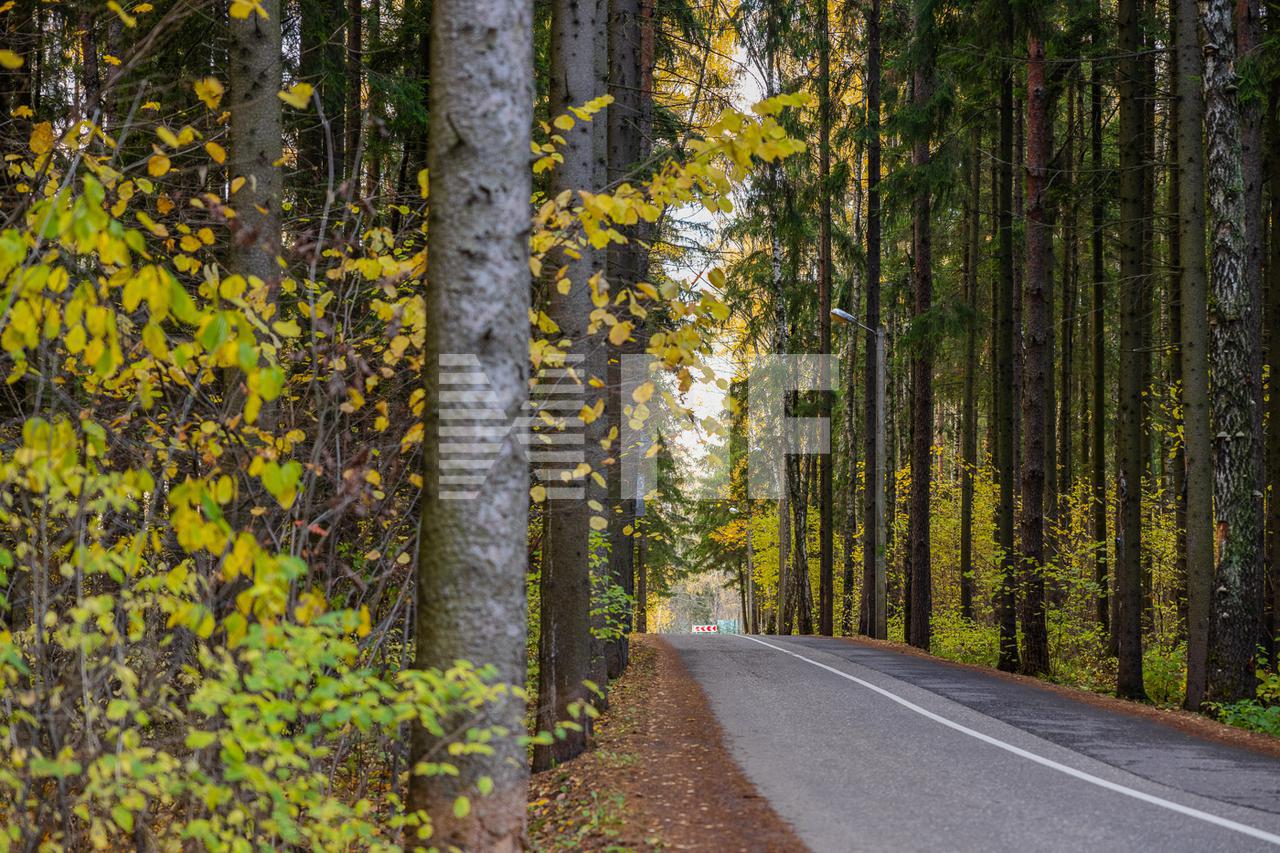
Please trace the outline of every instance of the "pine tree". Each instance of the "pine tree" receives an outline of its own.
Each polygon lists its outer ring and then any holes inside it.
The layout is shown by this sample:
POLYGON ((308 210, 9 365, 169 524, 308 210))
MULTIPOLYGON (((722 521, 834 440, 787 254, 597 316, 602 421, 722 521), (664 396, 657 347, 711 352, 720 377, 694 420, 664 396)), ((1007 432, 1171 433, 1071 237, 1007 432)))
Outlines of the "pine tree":
MULTIPOLYGON (((515 435, 508 436, 479 496, 469 500, 441 499, 439 473, 440 373, 449 354, 473 354, 479 359, 498 401, 509 411, 518 411, 528 395, 527 317, 529 308, 527 227, 531 180, 528 162, 532 116, 532 23, 529 5, 516 0, 435 0, 432 28, 432 112, 449 120, 433 123, 429 146, 433 204, 430 210, 429 274, 436 285, 427 290, 428 400, 425 451, 425 480, 419 543, 414 666, 448 668, 460 659, 492 665, 502 684, 525 686, 525 548, 528 519, 529 470, 515 435), (474 631, 477 624, 491 625, 493 630, 474 631), (487 22, 485 29, 474 26, 476 18, 487 22)), ((411 776, 407 806, 431 815, 435 842, 475 850, 515 851, 522 848, 527 797, 526 755, 517 738, 501 737, 489 750, 452 757, 458 775, 411 776), (454 808, 457 796, 473 792, 484 777, 492 780, 493 790, 464 814, 454 808)), ((524 703, 514 691, 466 725, 492 724, 514 734, 524 728, 524 703)), ((434 753, 440 744, 419 725, 412 735, 410 767, 434 753)))

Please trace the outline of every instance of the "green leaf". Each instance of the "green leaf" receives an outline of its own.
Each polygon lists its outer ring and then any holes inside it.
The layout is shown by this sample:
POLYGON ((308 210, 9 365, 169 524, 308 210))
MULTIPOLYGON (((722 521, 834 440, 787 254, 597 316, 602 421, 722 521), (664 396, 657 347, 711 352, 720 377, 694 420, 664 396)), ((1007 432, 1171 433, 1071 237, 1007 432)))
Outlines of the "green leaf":
POLYGON ((454 802, 453 811, 455 818, 460 819, 464 819, 470 814, 471 806, 469 798, 464 795, 460 795, 454 802))
POLYGON ((111 810, 111 814, 113 819, 124 831, 129 832, 133 831, 134 822, 133 813, 122 805, 116 805, 111 810))
POLYGON ((204 748, 215 742, 217 738, 216 733, 196 730, 189 732, 185 740, 185 745, 189 748, 195 750, 204 748))

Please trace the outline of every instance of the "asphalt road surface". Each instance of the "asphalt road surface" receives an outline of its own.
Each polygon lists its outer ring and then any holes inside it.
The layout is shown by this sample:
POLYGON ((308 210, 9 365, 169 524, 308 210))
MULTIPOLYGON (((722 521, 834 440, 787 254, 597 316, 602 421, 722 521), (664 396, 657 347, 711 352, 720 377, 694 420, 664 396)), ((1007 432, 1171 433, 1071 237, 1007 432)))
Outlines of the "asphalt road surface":
POLYGON ((814 851, 1195 851, 1280 850, 1280 759, 1208 740, 1150 719, 1097 707, 1040 687, 888 649, 827 638, 667 635, 703 688, 725 733, 726 746, 758 790, 814 851))

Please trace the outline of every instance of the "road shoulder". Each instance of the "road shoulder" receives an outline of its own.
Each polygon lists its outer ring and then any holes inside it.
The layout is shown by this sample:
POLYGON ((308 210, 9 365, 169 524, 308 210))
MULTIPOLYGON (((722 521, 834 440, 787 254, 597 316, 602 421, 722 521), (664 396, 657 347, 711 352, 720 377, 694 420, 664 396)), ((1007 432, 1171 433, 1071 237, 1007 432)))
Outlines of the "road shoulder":
POLYGON ((597 720, 594 748, 579 758, 533 777, 530 788, 530 839, 535 849, 630 850, 802 851, 806 847, 749 782, 724 745, 723 734, 704 693, 673 648, 657 636, 633 636, 631 666, 611 688, 610 709, 597 720))

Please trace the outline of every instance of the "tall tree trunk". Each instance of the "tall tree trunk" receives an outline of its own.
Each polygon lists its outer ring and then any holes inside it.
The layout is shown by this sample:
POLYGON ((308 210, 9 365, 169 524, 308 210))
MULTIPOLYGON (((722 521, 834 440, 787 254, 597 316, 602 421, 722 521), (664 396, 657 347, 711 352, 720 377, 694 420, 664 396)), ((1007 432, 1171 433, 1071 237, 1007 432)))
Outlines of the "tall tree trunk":
MULTIPOLYGON (((1013 71, 1011 66, 1001 69, 1000 98, 998 217, 999 221, 999 290, 996 307, 998 335, 996 349, 996 377, 995 384, 997 433, 995 462, 999 478, 1000 502, 997 511, 996 533, 1000 564, 1000 574, 996 608, 999 627, 999 669, 1015 672, 1020 667, 1017 641, 1015 580, 1016 558, 1014 535, 1015 412, 1014 405, 1014 311, 1013 180, 1013 71)), ((1011 6, 1005 5, 1003 12, 1003 43, 1007 57, 1013 49, 1013 15, 1011 6)))
POLYGON ((1142 46, 1139 0, 1119 0, 1119 58, 1118 89, 1120 100, 1120 233, 1121 321, 1119 383, 1119 412, 1116 443, 1119 501, 1115 623, 1113 627, 1119 661, 1116 693, 1127 698, 1145 697, 1142 673, 1142 570, 1143 388, 1143 307, 1147 303, 1143 256, 1144 229, 1143 142, 1142 65, 1139 53, 1142 46))
MULTIPOLYGON (((824 358, 820 367, 819 415, 830 424, 832 411, 831 392, 827 391, 829 369, 826 358, 832 352, 831 341, 832 265, 830 159, 831 106, 830 91, 830 41, 828 0, 816 0, 818 6, 819 92, 819 293, 819 352, 824 358)), ((834 602, 832 453, 826 452, 819 457, 819 598, 819 634, 832 636, 834 624, 834 602)))
MULTIPOLYGON (((416 611, 415 668, 445 668, 460 658, 494 666, 498 681, 523 688, 526 679, 525 594, 528 488, 528 467, 514 432, 505 439, 479 494, 466 501, 441 494, 439 432, 443 375, 461 355, 478 359, 502 410, 519 412, 528 394, 528 231, 531 178, 528 163, 533 100, 531 7, 517 0, 436 0, 433 20, 432 113, 447 119, 433 124, 429 144, 433 204, 430 208, 426 341, 428 398, 416 611)), ((429 812, 434 829, 433 842, 473 850, 515 851, 522 848, 527 797, 526 751, 513 736, 491 742, 490 750, 452 757, 458 776, 411 776, 407 807, 429 812), (490 795, 473 799, 470 813, 459 818, 453 803, 487 777, 494 783, 490 795)), ((524 728, 524 703, 516 692, 482 709, 464 725, 501 726, 514 733, 524 728)), ((439 744, 424 728, 414 727, 410 767, 437 751, 439 744)), ((450 426, 465 426, 469 421, 450 418, 450 426)))
MULTIPOLYGON (((1023 229, 1014 229, 1013 301, 1012 305, 1013 345, 1013 406, 1013 477, 1016 493, 1020 499, 1021 470, 1023 462, 1021 410, 1025 386, 1024 367, 1024 352, 1025 342, 1023 328, 1025 303, 1023 290, 1025 270, 1025 116, 1023 99, 1017 96, 1017 90, 1015 86, 1014 112, 1013 221, 1024 225, 1023 229)), ((1018 528, 1018 506, 1015 504, 1015 538, 1021 534, 1018 528)))
POLYGON ((792 513, 792 540, 790 584, 788 602, 793 614, 791 623, 801 635, 813 634, 813 602, 809 571, 807 540, 808 496, 811 477, 806 475, 803 457, 791 455, 787 466, 790 495, 789 503, 792 513))
POLYGON ((231 146, 227 163, 232 177, 243 177, 246 181, 232 199, 238 216, 231 220, 235 232, 231 247, 230 269, 246 279, 253 275, 272 286, 281 277, 277 262, 281 249, 280 205, 281 177, 277 162, 281 156, 282 121, 280 100, 276 97, 281 85, 281 32, 278 0, 272 0, 262 6, 267 15, 251 14, 245 19, 229 18, 231 41, 229 48, 228 106, 231 117, 231 146))
POLYGON ((1202 61, 1197 36, 1196 0, 1176 0, 1176 73, 1178 153, 1178 206, 1183 430, 1186 591, 1187 672, 1185 707, 1198 711, 1204 699, 1213 576, 1213 470, 1209 388, 1207 278, 1205 260, 1203 125, 1202 61))
MULTIPOLYGON (((847 480, 844 505, 843 527, 843 577, 841 634, 850 637, 856 629, 855 571, 856 555, 854 545, 858 530, 859 500, 858 459, 859 436, 857 426, 858 404, 858 335, 854 329, 849 329, 845 341, 846 348, 845 429, 846 442, 845 453, 847 480)), ((863 157, 865 149, 863 145, 855 145, 853 187, 854 226, 853 235, 855 245, 862 245, 864 240, 862 212, 863 196, 863 157)), ((847 310, 851 316, 857 316, 860 306, 860 281, 855 267, 850 277, 847 310)), ((874 392, 871 388, 863 387, 864 396, 874 392)))
MULTIPOLYGON (((1167 127, 1168 149, 1167 194, 1168 216, 1166 226, 1168 254, 1167 294, 1169 342, 1168 371, 1169 386, 1178 394, 1183 390, 1182 347, 1181 186, 1180 110, 1182 106, 1178 91, 1178 17, 1177 0, 1169 5, 1169 42, 1173 52, 1169 66, 1169 86, 1173 93, 1170 103, 1167 127)), ((1172 448, 1166 451, 1170 457, 1170 489, 1174 506, 1176 546, 1174 591, 1177 616, 1174 636, 1186 640, 1186 619, 1187 572, 1186 461, 1185 442, 1175 441, 1179 430, 1185 439, 1185 418, 1180 411, 1172 414, 1166 441, 1172 448)))
MULTIPOLYGON (((932 334, 918 335, 912 359, 911 450, 911 483, 909 521, 910 575, 910 614, 908 644, 928 650, 931 638, 932 590, 930 541, 930 504, 934 411, 932 334)), ((916 187, 913 208, 913 322, 920 323, 932 310, 931 202, 928 175, 930 160, 931 120, 926 118, 916 132, 912 148, 912 162, 916 187)), ((932 109, 934 52, 933 9, 931 0, 917 0, 914 23, 914 41, 918 54, 913 77, 914 109, 922 116, 932 109)))
POLYGON ((1260 456, 1257 428, 1261 378, 1257 370, 1258 303, 1247 270, 1248 237, 1244 223, 1247 211, 1241 138, 1241 112, 1237 97, 1236 53, 1232 32, 1232 12, 1229 0, 1204 0, 1200 3, 1204 74, 1212 279, 1210 360, 1214 367, 1212 398, 1217 564, 1207 671, 1206 700, 1226 703, 1254 696, 1255 688, 1254 659, 1259 630, 1262 591, 1260 474, 1257 463, 1260 456))
POLYGON ((866 300, 866 366, 864 483, 863 590, 859 633, 885 639, 885 555, 886 551, 884 443, 885 439, 883 401, 884 391, 882 360, 885 356, 880 311, 881 283, 881 197, 879 188, 881 167, 880 112, 881 65, 880 42, 880 0, 871 0, 867 17, 867 221, 866 254, 867 291, 866 300))
MULTIPOLYGON (((1063 224, 1061 277, 1062 289, 1060 376, 1057 429, 1057 447, 1060 473, 1055 508, 1056 526, 1049 550, 1050 563, 1058 561, 1071 527, 1070 515, 1075 476, 1074 432, 1073 428, 1075 413, 1073 391, 1076 352, 1075 345, 1079 308, 1077 265, 1078 261, 1078 215, 1075 166, 1076 108, 1077 76, 1073 69, 1067 95, 1067 136, 1062 154, 1063 172, 1060 180, 1066 195, 1066 211, 1063 224)), ((1066 597, 1064 583, 1054 582, 1050 595, 1055 606, 1063 604, 1066 597)))
MULTIPOLYGON (((381 135, 385 135, 384 120, 385 105, 380 91, 376 86, 371 86, 369 96, 369 137, 366 143, 365 165, 366 183, 365 197, 377 200, 381 194, 382 172, 384 153, 379 146, 372 145, 381 135)), ((368 23, 364 39, 371 65, 377 62, 381 36, 381 0, 369 0, 370 4, 368 23)))
MULTIPOLYGON (((1265 611, 1268 642, 1267 651, 1274 665, 1276 639, 1280 632, 1280 74, 1274 74, 1270 83, 1268 113, 1270 209, 1270 238, 1266 309, 1267 313, 1269 376, 1269 430, 1267 436, 1268 521, 1267 549, 1269 569, 1266 582, 1265 611)), ((1280 36, 1280 15, 1269 15, 1269 36, 1273 40, 1280 36)))
MULTIPOLYGON (((5 12, 0 12, 0 30, 3 34, 5 47, 17 55, 21 62, 16 68, 0 67, 0 115, 4 118, 0 124, 0 142, 6 152, 26 151, 32 123, 30 119, 13 113, 21 108, 35 109, 33 77, 40 41, 35 16, 36 0, 15 0, 14 4, 5 4, 5 12)), ((8 224, 15 219, 19 199, 11 195, 17 182, 6 170, 0 170, 0 187, 4 187, 3 205, 4 215, 0 223, 8 224)), ((118 133, 120 128, 110 127, 109 132, 118 133)))
POLYGON ((635 629, 637 633, 647 633, 648 576, 647 571, 647 561, 648 541, 646 536, 644 519, 637 514, 636 525, 635 589, 635 629))
MULTIPOLYGON (((363 56, 362 37, 363 33, 362 0, 347 0, 345 76, 345 136, 344 145, 345 163, 344 176, 357 180, 361 145, 362 117, 362 78, 363 56)), ((353 195, 359 195, 358 179, 350 188, 353 195)))
MULTIPOLYGON (((1156 439, 1157 413, 1150 391, 1153 379, 1155 309, 1154 300, 1155 216, 1150 214, 1156 210, 1155 175, 1155 107, 1156 95, 1154 65, 1153 36, 1144 24, 1140 24, 1142 35, 1138 85, 1140 95, 1142 122, 1141 176, 1142 186, 1141 251, 1140 296, 1142 300, 1135 313, 1140 327, 1140 343, 1137 349, 1140 358, 1141 420, 1139 452, 1142 462, 1139 496, 1143 506, 1143 524, 1154 510, 1155 502, 1146 500, 1145 490, 1148 483, 1156 484, 1159 443, 1156 439)), ((1154 617, 1153 587, 1154 551, 1148 547, 1141 550, 1140 559, 1141 630, 1152 629, 1154 617)), ((1145 21, 1154 11, 1154 0, 1140 0, 1139 21, 1145 21)))
MULTIPOLYGON (((309 113, 298 139, 299 193, 313 205, 323 204, 326 191, 334 189, 342 178, 345 161, 344 147, 345 137, 344 48, 340 40, 342 8, 325 0, 302 0, 300 6, 298 76, 313 85, 319 96, 320 110, 313 118, 309 113)), ((419 44, 423 59, 421 71, 425 84, 430 40, 429 27, 424 24, 419 44)), ((420 142, 415 140, 414 147, 419 149, 417 169, 425 167, 427 133, 423 127, 420 142)))
MULTIPOLYGON (((641 87, 641 25, 639 0, 611 0, 608 19, 609 91, 614 100, 607 113, 609 185, 618 185, 640 167, 642 130, 641 87)), ((620 461, 607 469, 611 499, 616 498, 610 517, 610 573, 613 581, 631 593, 634 556, 632 538, 635 515, 635 495, 622 494, 621 461, 636 451, 616 438, 610 446, 611 453, 620 461)), ((638 225, 622 228, 627 244, 612 244, 608 251, 608 277, 619 290, 633 288, 641 279, 641 270, 648 253, 640 240, 640 229, 638 225)), ((606 409, 610 434, 622 436, 621 359, 643 352, 644 338, 643 325, 637 323, 633 339, 610 354, 610 395, 606 409)), ((609 658, 609 675, 616 678, 626 666, 628 651, 625 637, 614 643, 609 658)))
POLYGON ((1047 338, 1051 321, 1052 287, 1051 230, 1047 208, 1048 168, 1051 155, 1049 99, 1045 77, 1044 45, 1034 20, 1027 36, 1027 194, 1025 302, 1025 334, 1023 411, 1025 448, 1022 469, 1022 569, 1023 573, 1021 619, 1023 645, 1021 655, 1022 672, 1032 675, 1047 673, 1049 666, 1045 598, 1045 492, 1046 466, 1053 463, 1046 455, 1046 391, 1052 380, 1052 367, 1047 338))
POLYGON ((966 176, 968 191, 965 215, 964 267, 963 274, 966 306, 969 320, 966 332, 961 451, 960 611, 964 619, 973 619, 973 605, 975 574, 973 556, 973 521, 974 479, 977 468, 977 402, 976 398, 977 350, 977 270, 979 263, 980 239, 981 127, 975 125, 971 133, 972 141, 966 176))
MULTIPOLYGON (((1111 635, 1109 550, 1105 439, 1107 429, 1106 404, 1105 312, 1106 304, 1106 277, 1104 247, 1104 226, 1106 206, 1103 177, 1103 112, 1102 57, 1095 57, 1091 63, 1090 125, 1091 169, 1094 177, 1091 201, 1092 308, 1091 315, 1092 359, 1092 408, 1090 416, 1092 424, 1092 523, 1095 554, 1096 618, 1104 633, 1111 635)), ((1093 49, 1096 54, 1102 51, 1095 32, 1093 49)))
MULTIPOLYGON (((591 534, 592 502, 602 503, 608 497, 590 475, 563 489, 548 489, 547 528, 541 595, 541 628, 538 727, 548 732, 569 716, 570 706, 591 698, 583 680, 593 679, 590 619, 592 558, 595 550, 591 534)), ((573 386, 566 391, 582 393, 584 405, 593 405, 600 390, 589 388, 590 377, 606 377, 605 351, 601 341, 588 335, 588 321, 593 308, 590 279, 595 270, 596 253, 583 249, 577 258, 563 252, 547 266, 553 270, 565 265, 571 285, 566 293, 552 287, 547 312, 570 343, 568 357, 574 374, 559 380, 573 386)), ((596 0, 557 0, 552 9, 550 111, 557 117, 593 98, 595 85, 596 0)), ((561 149, 564 159, 551 174, 549 196, 595 187, 595 144, 592 122, 579 121, 563 133, 566 143, 561 149)), ((570 731, 565 739, 534 749, 534 768, 540 770, 573 757, 585 749, 588 732, 570 731)), ((566 419, 566 429, 584 429, 583 460, 593 473, 602 470, 603 455, 599 440, 606 419, 600 417, 588 426, 575 416, 566 419)))
MULTIPOLYGON (((591 610, 591 680, 601 688, 595 699, 596 706, 602 710, 608 707, 606 687, 611 667, 621 673, 620 648, 603 637, 607 630, 607 615, 604 609, 595 607, 595 597, 607 594, 612 583, 610 545, 607 532, 589 537, 600 542, 592 545, 591 584, 593 599, 591 610)), ((597 492, 598 510, 606 529, 614 514, 608 503, 611 494, 608 477, 618 465, 605 463, 608 453, 602 442, 607 442, 608 409, 612 402, 613 391, 611 363, 617 358, 605 340, 595 340, 590 351, 598 372, 592 374, 604 385, 599 395, 603 402, 605 414, 594 422, 601 426, 593 431, 598 437, 596 445, 591 448, 592 467, 605 481, 597 492)), ((593 52, 593 79, 589 97, 607 95, 609 87, 609 0, 595 0, 593 52)), ((608 113, 598 116, 589 123, 592 140, 593 176, 589 189, 598 193, 609 183, 608 140, 608 113)), ((592 253, 596 268, 608 276, 607 251, 597 251, 592 253)))
MULTIPOLYGON (((1242 168, 1244 198, 1245 276, 1254 310, 1250 324, 1249 335, 1258 344, 1252 351, 1251 374, 1261 378, 1264 356, 1263 321, 1263 265, 1265 218, 1263 212, 1263 100, 1260 92, 1240 99, 1242 168)), ((1268 66, 1263 50, 1259 0, 1235 0, 1237 58, 1236 65, 1238 76, 1261 80, 1269 73, 1275 75, 1274 66, 1268 66)), ((1259 512, 1263 512, 1265 480, 1265 442, 1263 438, 1263 414, 1266 403, 1261 379, 1253 388, 1256 397, 1253 413, 1254 420, 1253 431, 1258 438, 1254 445, 1255 457, 1254 466, 1259 485, 1257 496, 1259 512)), ((1258 532, 1259 559, 1264 560, 1265 522, 1258 532)), ((1259 622, 1257 643, 1267 645, 1270 640, 1259 622)), ((1273 5, 1272 14, 1280 14, 1273 5)))

